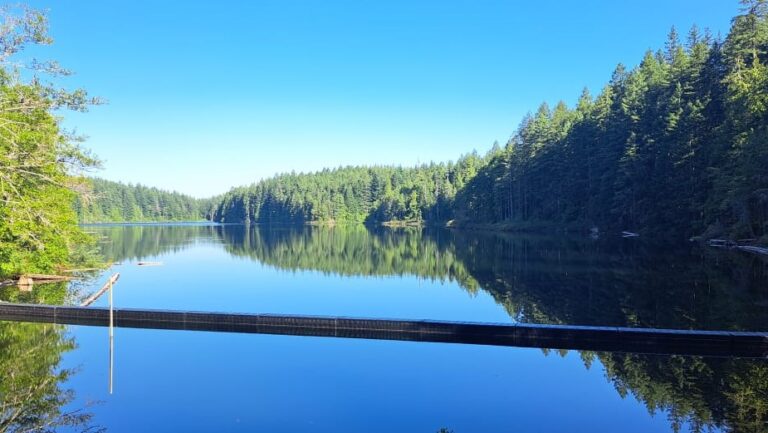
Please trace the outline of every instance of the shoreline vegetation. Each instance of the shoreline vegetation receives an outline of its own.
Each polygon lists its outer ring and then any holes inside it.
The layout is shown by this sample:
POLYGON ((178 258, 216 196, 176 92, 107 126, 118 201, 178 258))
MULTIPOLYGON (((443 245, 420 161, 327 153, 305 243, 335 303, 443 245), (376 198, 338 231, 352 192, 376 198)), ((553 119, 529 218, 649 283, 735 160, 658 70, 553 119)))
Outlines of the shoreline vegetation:
MULTIPOLYGON (((93 183, 93 198, 86 205, 78 198, 75 203, 80 225, 125 224, 260 224, 279 226, 314 226, 329 227, 355 225, 371 227, 408 228, 435 227, 459 230, 535 234, 627 237, 623 233, 631 233, 614 226, 604 230, 581 221, 569 222, 559 222, 540 220, 475 221, 468 219, 433 220, 418 218, 379 220, 366 215, 355 218, 308 220, 292 217, 284 218, 278 215, 254 221, 248 218, 236 218, 232 221, 219 221, 228 219, 217 208, 227 196, 204 199, 199 199, 175 192, 170 192, 147 186, 126 184, 99 179, 90 179, 93 183)), ((768 255, 768 240, 754 238, 745 243, 733 238, 726 238, 727 244, 721 246, 759 254, 768 255)), ((478 157, 475 153, 464 157, 456 166, 450 163, 437 167, 450 167, 455 171, 459 167, 488 165, 493 156, 478 157)), ((705 233, 686 238, 680 235, 667 237, 651 231, 650 238, 657 240, 668 238, 674 241, 694 241, 715 246, 709 241, 716 240, 705 233)), ((393 170, 397 173, 410 170, 416 171, 422 168, 405 169, 397 167, 384 167, 383 170, 393 170)), ((327 172, 354 170, 369 170, 366 168, 346 168, 327 172)), ((455 209, 448 209, 443 212, 452 216, 456 215, 455 209)), ((472 182, 473 176, 466 176, 468 182, 472 182)), ((316 173, 298 176, 313 177, 316 173)), ((417 208, 413 213, 419 217, 420 213, 417 208)), ((640 235, 633 232, 631 238, 640 235)), ((232 204, 234 210, 240 205, 232 204)))

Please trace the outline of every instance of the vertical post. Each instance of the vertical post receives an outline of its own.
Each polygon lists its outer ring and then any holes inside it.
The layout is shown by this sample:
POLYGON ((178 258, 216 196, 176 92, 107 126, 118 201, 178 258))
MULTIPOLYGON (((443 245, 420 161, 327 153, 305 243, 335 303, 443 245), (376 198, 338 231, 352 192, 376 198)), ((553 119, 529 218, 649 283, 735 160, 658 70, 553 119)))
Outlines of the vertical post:
POLYGON ((113 303, 113 281, 111 278, 109 281, 109 351, 109 393, 112 394, 113 392, 113 374, 114 352, 114 326, 113 303))

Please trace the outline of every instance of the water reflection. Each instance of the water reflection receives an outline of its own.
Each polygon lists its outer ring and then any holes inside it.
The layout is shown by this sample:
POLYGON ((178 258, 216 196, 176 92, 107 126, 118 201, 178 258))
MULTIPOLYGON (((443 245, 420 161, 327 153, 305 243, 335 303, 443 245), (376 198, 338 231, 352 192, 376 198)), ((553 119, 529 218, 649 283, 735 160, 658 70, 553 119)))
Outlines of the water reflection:
POLYGON ((614 353, 594 355, 582 352, 582 357, 591 362, 590 358, 597 357, 605 368, 607 377, 622 397, 630 393, 645 404, 650 413, 666 412, 671 427, 676 432, 687 426, 690 431, 697 432, 707 431, 715 428, 735 432, 768 432, 768 366, 765 362, 740 359, 684 357, 678 356, 664 357, 647 355, 619 354, 614 353))
POLYGON ((468 292, 486 291, 504 306, 513 319, 524 322, 557 324, 727 330, 768 330, 768 261, 760 256, 702 248, 695 244, 653 246, 635 239, 612 242, 562 238, 526 237, 487 233, 416 229, 372 230, 361 227, 346 228, 241 226, 123 226, 103 228, 111 242, 104 245, 106 255, 116 261, 147 258, 179 250, 197 242, 219 242, 231 255, 249 258, 268 265, 291 271, 312 270, 346 276, 413 275, 437 281, 456 281, 468 292))
MULTIPOLYGON (((0 322, 0 432, 52 432, 64 427, 79 431, 102 431, 100 427, 92 425, 92 414, 85 408, 73 409, 70 404, 75 400, 75 392, 67 387, 67 382, 76 370, 61 367, 63 354, 76 348, 74 340, 68 337, 64 326, 44 324, 0 322)), ((67 296, 66 283, 36 285, 32 292, 21 291, 16 287, 5 287, 0 294, 0 301, 61 304, 67 296)))
MULTIPOLYGON (((289 271, 313 270, 343 276, 413 275, 438 281, 454 281, 470 292, 485 291, 504 307, 513 319, 525 322, 697 329, 768 330, 768 262, 758 256, 699 248, 695 243, 675 246, 649 244, 636 239, 613 242, 602 240, 531 237, 425 229, 371 230, 362 227, 336 228, 301 227, 295 228, 224 226, 132 226, 99 228, 111 242, 104 243, 105 253, 115 260, 139 260, 179 250, 199 242, 219 244, 230 254, 289 271)), ((713 429, 738 432, 767 432, 768 415, 768 363, 756 360, 580 352, 587 369, 597 360, 604 366, 607 379, 622 397, 632 394, 652 413, 665 413, 673 430, 707 431, 713 429)))
POLYGON ((66 388, 66 383, 74 372, 70 369, 61 369, 59 365, 64 352, 74 349, 74 342, 65 336, 65 331, 63 326, 0 322, 0 432, 53 431, 63 427, 75 428, 80 431, 101 431, 98 427, 90 425, 92 415, 83 409, 79 410, 69 410, 68 406, 75 398, 75 392, 66 388))

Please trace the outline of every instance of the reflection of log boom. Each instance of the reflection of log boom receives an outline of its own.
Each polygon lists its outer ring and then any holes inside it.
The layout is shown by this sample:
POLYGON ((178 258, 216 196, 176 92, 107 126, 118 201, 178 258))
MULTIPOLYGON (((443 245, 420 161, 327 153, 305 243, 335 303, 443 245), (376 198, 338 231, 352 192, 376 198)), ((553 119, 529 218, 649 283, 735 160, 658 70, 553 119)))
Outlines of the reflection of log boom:
POLYGON ((94 271, 98 271, 102 269, 100 268, 81 268, 77 269, 71 269, 65 270, 62 272, 70 273, 89 272, 94 271))
POLYGON ((740 245, 735 248, 741 249, 740 250, 759 254, 768 255, 768 248, 759 247, 755 246, 746 246, 740 245))
POLYGON ((39 283, 44 283, 65 281, 69 281, 73 279, 73 277, 69 276, 54 275, 38 274, 25 274, 24 277, 27 277, 39 283))
POLYGON ((26 276, 42 283, 48 282, 61 281, 68 281, 74 278, 64 275, 56 275, 34 274, 26 274, 26 276))
POLYGON ((16 282, 21 291, 32 291, 34 284, 45 284, 72 280, 73 278, 69 276, 52 275, 42 274, 27 274, 19 276, 16 282))
POLYGON ((33 279, 28 276, 20 276, 17 282, 20 291, 22 291, 29 292, 33 290, 34 283, 33 279))
POLYGON ((100 290, 93 294, 81 303, 81 307, 85 307, 89 306, 108 290, 116 283, 119 278, 120 274, 117 273, 110 277, 110 278, 106 283, 100 290))
POLYGON ((708 239, 708 245, 712 247, 735 249, 758 254, 768 255, 768 248, 748 244, 755 241, 754 239, 744 239, 735 241, 724 239, 708 239))

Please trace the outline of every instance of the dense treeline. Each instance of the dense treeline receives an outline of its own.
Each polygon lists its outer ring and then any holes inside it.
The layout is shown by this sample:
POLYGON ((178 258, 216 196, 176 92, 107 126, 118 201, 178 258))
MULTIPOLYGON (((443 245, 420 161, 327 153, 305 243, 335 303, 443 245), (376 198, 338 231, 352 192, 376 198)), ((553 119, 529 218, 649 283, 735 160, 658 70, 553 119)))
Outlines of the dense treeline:
POLYGON ((211 201, 198 199, 175 192, 168 192, 156 188, 115 182, 94 178, 92 182, 92 193, 87 201, 80 195, 75 201, 74 205, 80 221, 85 223, 106 222, 145 222, 168 221, 196 221, 203 220, 210 206, 211 201))
POLYGON ((525 119, 503 150, 496 147, 485 159, 472 154, 455 164, 433 164, 410 169, 380 167, 327 170, 313 174, 287 174, 228 192, 212 211, 212 220, 227 222, 378 222, 395 220, 444 222, 454 217, 458 223, 515 227, 548 224, 682 236, 707 235, 768 239, 768 4, 761 0, 744 0, 744 14, 734 18, 729 34, 722 40, 692 27, 684 44, 673 28, 663 50, 647 52, 637 68, 629 70, 620 64, 603 90, 595 98, 585 89, 574 108, 560 102, 552 110, 546 103, 525 119))
POLYGON ((455 163, 430 164, 412 168, 392 167, 345 167, 308 174, 282 174, 247 187, 237 188, 228 192, 214 208, 211 215, 212 220, 220 222, 287 223, 301 223, 324 222, 331 223, 407 221, 412 222, 448 220, 452 213, 453 198, 487 161, 490 156, 482 157, 473 152, 461 158, 455 163))
POLYGON ((691 236, 708 231, 712 235, 728 235, 738 238, 754 238, 768 235, 768 69, 768 4, 761 0, 745 0, 745 13, 733 19, 731 31, 722 42, 692 27, 683 45, 673 29, 663 50, 647 53, 639 65, 631 71, 619 64, 608 83, 594 99, 586 89, 573 109, 560 102, 553 110, 543 103, 535 114, 527 116, 506 147, 457 197, 457 216, 464 221, 503 224, 526 222, 577 223, 584 226, 691 236))

